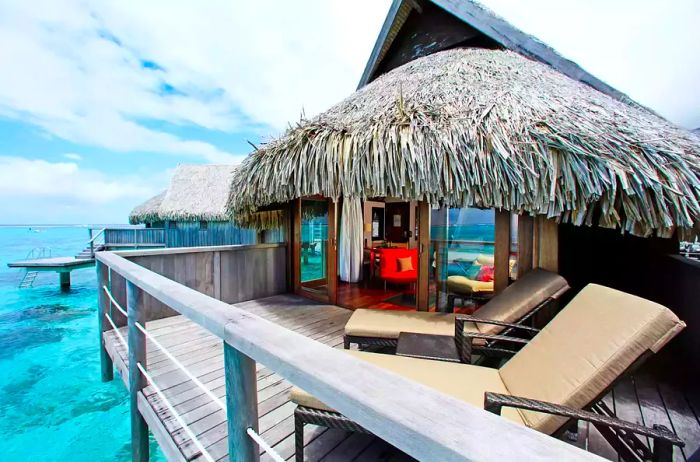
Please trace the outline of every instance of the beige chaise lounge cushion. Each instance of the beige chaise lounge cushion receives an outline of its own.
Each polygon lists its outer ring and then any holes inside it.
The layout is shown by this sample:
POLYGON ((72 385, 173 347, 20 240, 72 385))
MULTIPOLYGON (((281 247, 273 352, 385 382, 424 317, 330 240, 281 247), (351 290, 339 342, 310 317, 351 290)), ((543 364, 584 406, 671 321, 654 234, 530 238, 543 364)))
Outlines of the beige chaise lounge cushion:
MULTIPOLYGON (((454 335, 454 314, 427 312, 411 312, 362 309, 357 309, 345 325, 345 335, 396 339, 401 332, 409 332, 439 335, 454 335)), ((557 298, 569 288, 568 284, 562 277, 554 273, 537 268, 521 278, 478 310, 474 315, 482 318, 510 322, 515 322, 533 309, 540 303, 550 297, 557 298)), ((496 334, 504 329, 500 326, 482 324, 478 326, 472 323, 465 323, 465 330, 496 334)))
POLYGON ((493 281, 481 281, 470 279, 464 276, 458 275, 452 275, 447 278, 447 285, 450 292, 466 295, 484 293, 491 293, 494 289, 494 285, 493 281))
MULTIPOLYGON (((508 393, 497 370, 478 366, 435 361, 381 354, 345 350, 349 354, 378 366, 435 389, 483 409, 484 392, 508 393)), ((291 400, 300 405, 319 409, 332 410, 311 395, 296 387, 291 391, 291 400)), ((503 408, 503 416, 520 424, 524 423, 518 410, 503 408)))
MULTIPOLYGON (((588 404, 599 395, 636 360, 648 350, 656 352, 685 326, 670 310, 659 304, 600 285, 589 284, 527 345, 499 370, 505 385, 511 394, 580 408, 588 404)), ((565 422, 564 418, 524 410, 522 414, 527 425, 548 434, 556 430, 565 422)))
POLYGON ((401 332, 415 332, 428 334, 453 336, 455 327, 455 315, 451 313, 419 312, 415 311, 398 311, 363 309, 357 309, 352 315, 345 326, 345 335, 347 335, 397 339, 401 332))

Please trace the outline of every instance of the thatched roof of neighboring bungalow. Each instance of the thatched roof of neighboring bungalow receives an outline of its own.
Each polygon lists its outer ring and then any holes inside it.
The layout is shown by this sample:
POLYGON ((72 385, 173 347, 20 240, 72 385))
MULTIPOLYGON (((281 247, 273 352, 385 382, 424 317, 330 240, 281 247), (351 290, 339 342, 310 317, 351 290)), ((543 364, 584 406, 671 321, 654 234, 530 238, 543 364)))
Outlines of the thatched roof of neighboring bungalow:
POLYGON ((158 214, 160 206, 167 191, 163 191, 157 195, 147 200, 133 209, 129 216, 129 223, 132 224, 151 223, 159 220, 158 214))
POLYGON ((143 223, 149 221, 228 221, 232 217, 228 204, 229 195, 236 167, 235 165, 179 165, 174 172, 169 187, 166 192, 146 202, 132 211, 129 222, 136 223, 143 223), (149 213, 139 212, 142 207, 149 213), (155 200, 160 197, 160 201, 155 200))
POLYGON ((509 51, 468 48, 444 51, 420 58, 384 74, 326 112, 310 120, 304 120, 277 139, 250 155, 242 164, 233 187, 232 203, 235 213, 251 212, 259 207, 317 193, 331 198, 388 196, 452 206, 495 208, 559 219, 563 222, 618 227, 637 235, 670 235, 676 227, 689 232, 700 220, 700 138, 635 105, 619 101, 546 66, 509 51))

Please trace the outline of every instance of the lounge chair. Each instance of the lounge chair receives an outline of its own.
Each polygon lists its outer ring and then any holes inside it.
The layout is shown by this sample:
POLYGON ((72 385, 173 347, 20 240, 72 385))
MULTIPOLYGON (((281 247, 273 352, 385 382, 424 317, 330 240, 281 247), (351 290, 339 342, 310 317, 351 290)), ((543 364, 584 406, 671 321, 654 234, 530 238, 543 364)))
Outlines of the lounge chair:
MULTIPOLYGON (((344 343, 346 350, 353 343, 363 346, 386 346, 395 347, 400 333, 406 332, 454 336, 456 318, 454 313, 388 311, 384 310, 358 309, 352 315, 345 326, 344 343)), ((554 273, 536 268, 512 284, 474 313, 477 317, 498 321, 520 324, 533 316, 537 311, 561 296, 569 287, 565 279, 554 273)), ((507 327, 490 324, 478 324, 466 322, 464 328, 471 331, 492 334, 502 333, 507 327)))
MULTIPOLYGON (((553 435, 567 429, 571 419, 589 421, 604 434, 612 435, 622 443, 618 449, 623 460, 635 460, 635 454, 645 460, 671 461, 673 445, 683 446, 683 442, 667 429, 659 426, 650 428, 619 420, 601 400, 620 377, 636 368, 649 355, 657 352, 686 326, 668 309, 656 303, 603 286, 589 284, 537 335, 498 370, 469 364, 453 363, 354 351, 347 353, 474 405, 481 406, 519 424, 553 435), (653 451, 635 434, 645 436, 654 441, 653 451)), ((302 390, 295 387, 290 398, 298 405, 295 411, 295 428, 297 432, 297 461, 303 460, 303 427, 307 423, 362 432, 362 427, 333 410, 302 390)), ((466 342, 490 337, 480 332, 464 332, 466 342)), ((523 338, 511 338, 517 342, 523 342, 523 338)), ((503 341, 511 337, 499 336, 503 341)))

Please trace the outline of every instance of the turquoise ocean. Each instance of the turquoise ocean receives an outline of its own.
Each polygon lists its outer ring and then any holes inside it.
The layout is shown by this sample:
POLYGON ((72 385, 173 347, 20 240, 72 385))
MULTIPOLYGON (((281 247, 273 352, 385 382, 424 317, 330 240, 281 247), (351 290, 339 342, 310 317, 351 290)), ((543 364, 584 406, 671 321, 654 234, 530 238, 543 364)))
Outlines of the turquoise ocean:
MULTIPOLYGON (((35 226, 9 227, 0 226, 0 372, 0 452, 3 460, 44 461, 130 461, 130 427, 128 394, 116 372, 114 382, 102 383, 100 379, 96 306, 96 281, 94 267, 72 272, 72 284, 69 291, 60 291, 57 273, 40 273, 32 288, 18 289, 21 272, 7 267, 7 262, 24 259, 33 248, 50 248, 54 256, 76 254, 84 247, 88 237, 87 227, 49 227, 35 226)), ((153 440, 151 446, 151 460, 165 460, 153 440)))

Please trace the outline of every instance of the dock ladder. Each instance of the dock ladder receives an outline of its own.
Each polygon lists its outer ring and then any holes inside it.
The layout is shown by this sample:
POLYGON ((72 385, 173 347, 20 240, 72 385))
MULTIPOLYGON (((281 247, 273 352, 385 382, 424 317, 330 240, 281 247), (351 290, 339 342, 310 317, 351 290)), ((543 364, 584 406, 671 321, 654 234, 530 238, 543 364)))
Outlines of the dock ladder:
MULTIPOLYGON (((29 288, 33 287, 33 285, 38 275, 38 271, 34 271, 27 269, 23 271, 18 287, 19 289, 29 288)), ((35 247, 26 255, 25 260, 29 260, 43 258, 50 258, 52 254, 51 248, 46 247, 35 247)))

